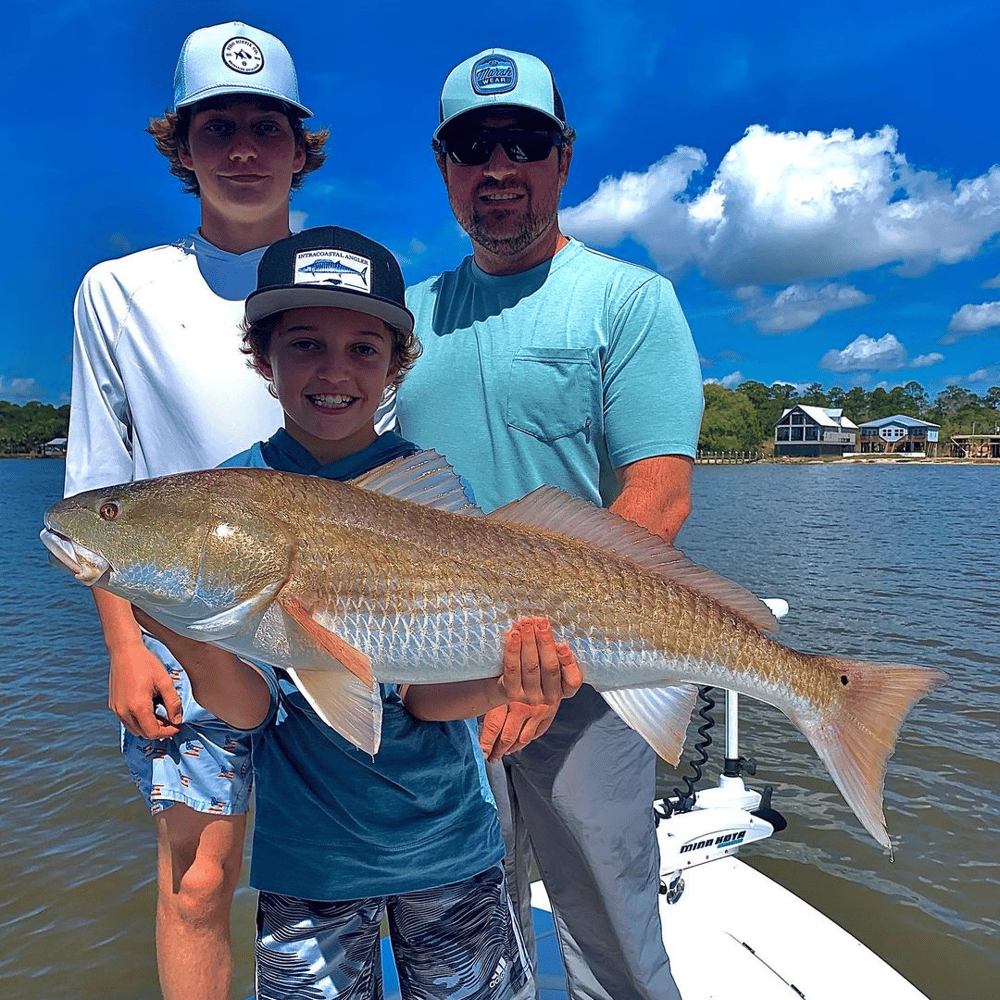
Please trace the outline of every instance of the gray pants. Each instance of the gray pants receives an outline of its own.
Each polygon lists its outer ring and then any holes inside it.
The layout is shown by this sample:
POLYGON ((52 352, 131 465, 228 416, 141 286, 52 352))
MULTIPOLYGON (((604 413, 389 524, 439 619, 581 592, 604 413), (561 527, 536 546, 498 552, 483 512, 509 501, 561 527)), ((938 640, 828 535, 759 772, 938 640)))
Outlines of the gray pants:
POLYGON ((529 868, 532 852, 553 907, 554 920, 566 969, 569 996, 574 1000, 680 1000, 662 940, 658 908, 658 854, 652 805, 655 792, 655 752, 614 714, 595 690, 585 684, 574 698, 563 702, 549 731, 523 750, 488 768, 507 845, 507 888, 524 933, 525 944, 534 963, 536 945, 531 930, 529 868))

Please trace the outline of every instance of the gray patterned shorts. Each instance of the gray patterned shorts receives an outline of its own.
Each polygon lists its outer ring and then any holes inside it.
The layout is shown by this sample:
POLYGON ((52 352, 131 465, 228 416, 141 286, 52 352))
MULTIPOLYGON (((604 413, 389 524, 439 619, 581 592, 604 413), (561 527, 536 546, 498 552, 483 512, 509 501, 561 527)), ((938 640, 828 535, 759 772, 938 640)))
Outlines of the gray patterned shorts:
POLYGON ((399 977, 401 1000, 527 1000, 536 994, 528 963, 506 894, 502 864, 470 878, 447 886, 400 895, 324 903, 261 892, 258 905, 256 955, 256 1000, 382 1000, 383 988, 379 930, 383 917, 388 917, 389 935, 399 977))

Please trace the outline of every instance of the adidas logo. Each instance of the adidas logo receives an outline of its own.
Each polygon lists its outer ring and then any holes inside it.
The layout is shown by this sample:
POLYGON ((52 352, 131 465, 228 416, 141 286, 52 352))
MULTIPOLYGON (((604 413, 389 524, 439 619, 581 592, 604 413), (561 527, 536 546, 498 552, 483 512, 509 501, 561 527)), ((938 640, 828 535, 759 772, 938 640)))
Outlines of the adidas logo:
POLYGON ((503 957, 501 957, 489 982, 489 987, 492 991, 500 983, 509 964, 507 960, 503 957))

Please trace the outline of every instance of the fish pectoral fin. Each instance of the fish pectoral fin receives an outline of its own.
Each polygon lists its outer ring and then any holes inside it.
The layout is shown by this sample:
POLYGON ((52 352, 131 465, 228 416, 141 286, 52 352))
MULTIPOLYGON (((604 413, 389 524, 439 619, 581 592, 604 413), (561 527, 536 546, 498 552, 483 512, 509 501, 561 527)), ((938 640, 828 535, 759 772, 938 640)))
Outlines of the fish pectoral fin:
POLYGON ((598 691, 604 699, 626 724, 644 738, 662 759, 675 766, 679 763, 688 725, 697 698, 697 686, 688 684, 644 688, 630 688, 598 691))
POLYGON ((276 581, 248 599, 216 615, 185 624, 183 630, 193 637, 209 642, 229 637, 243 628, 249 618, 264 610, 273 598, 276 591, 283 585, 284 581, 276 581))
POLYGON ((374 756, 380 747, 382 706, 378 685, 365 686, 357 677, 345 671, 286 668, 287 673, 309 703, 324 722, 359 749, 374 756))
POLYGON ((374 684, 370 658, 362 652, 317 622, 305 605, 295 595, 286 593, 278 597, 278 604, 309 638, 319 646, 334 660, 345 668, 368 688, 372 688, 374 684))
POLYGON ((456 473, 445 457, 433 450, 425 450, 409 456, 404 456, 384 464, 352 480, 352 486, 441 510, 475 516, 482 516, 482 512, 471 499, 464 480, 456 473))

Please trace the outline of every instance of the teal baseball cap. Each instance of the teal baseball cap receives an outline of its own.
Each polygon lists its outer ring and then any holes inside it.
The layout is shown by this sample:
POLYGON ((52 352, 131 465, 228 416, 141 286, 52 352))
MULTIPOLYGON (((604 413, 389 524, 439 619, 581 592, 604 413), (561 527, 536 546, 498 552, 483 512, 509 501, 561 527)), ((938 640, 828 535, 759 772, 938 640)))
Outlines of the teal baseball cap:
POLYGON ((565 130, 566 124, 562 100, 550 70, 543 61, 533 55, 500 48, 491 48, 470 57, 454 68, 446 78, 440 96, 440 123, 434 134, 436 140, 444 129, 462 115, 485 107, 506 106, 526 109, 538 112, 552 120, 559 130, 565 130))
POLYGON ((290 53, 282 41, 272 34, 237 20, 198 29, 187 36, 181 48, 174 76, 174 110, 214 97, 227 94, 247 94, 270 97, 282 101, 301 117, 310 117, 313 113, 300 102, 295 68, 290 53))

